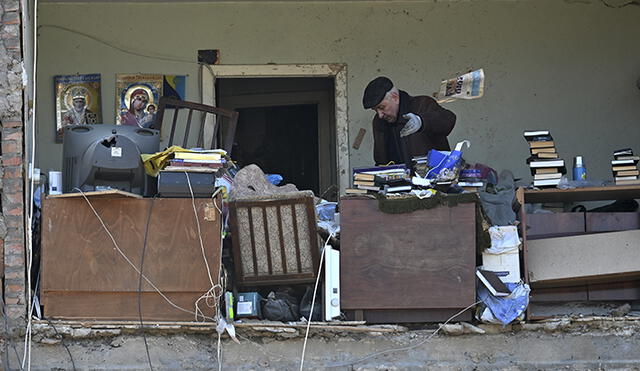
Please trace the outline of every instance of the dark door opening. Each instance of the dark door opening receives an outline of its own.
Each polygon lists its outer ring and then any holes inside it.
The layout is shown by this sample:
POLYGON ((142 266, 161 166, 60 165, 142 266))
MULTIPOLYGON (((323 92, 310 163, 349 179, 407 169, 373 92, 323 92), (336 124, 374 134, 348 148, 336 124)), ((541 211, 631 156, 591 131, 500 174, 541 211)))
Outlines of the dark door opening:
POLYGON ((242 167, 253 163, 258 165, 265 173, 280 174, 284 178, 283 183, 292 183, 302 190, 312 190, 316 195, 320 191, 318 171, 319 162, 318 155, 318 114, 317 105, 313 104, 302 105, 240 108, 236 109, 240 114, 233 151, 234 158, 242 167))
POLYGON ((312 190, 316 195, 331 199, 336 193, 331 191, 336 189, 337 181, 335 104, 335 87, 333 78, 325 77, 288 77, 284 78, 216 78, 216 93, 218 106, 236 110, 240 113, 231 157, 238 162, 241 167, 254 163, 261 167, 265 173, 273 173, 282 175, 285 183, 292 183, 302 190, 312 190))

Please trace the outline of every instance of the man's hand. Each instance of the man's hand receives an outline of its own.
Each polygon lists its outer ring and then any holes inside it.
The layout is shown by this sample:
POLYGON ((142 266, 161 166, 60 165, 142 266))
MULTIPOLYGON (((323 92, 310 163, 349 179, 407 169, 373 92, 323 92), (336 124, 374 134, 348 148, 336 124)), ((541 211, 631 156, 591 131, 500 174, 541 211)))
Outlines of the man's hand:
POLYGON ((400 131, 400 136, 402 137, 407 136, 416 132, 420 129, 422 125, 422 121, 420 117, 413 113, 408 113, 404 115, 403 114, 403 118, 407 119, 408 121, 400 131))

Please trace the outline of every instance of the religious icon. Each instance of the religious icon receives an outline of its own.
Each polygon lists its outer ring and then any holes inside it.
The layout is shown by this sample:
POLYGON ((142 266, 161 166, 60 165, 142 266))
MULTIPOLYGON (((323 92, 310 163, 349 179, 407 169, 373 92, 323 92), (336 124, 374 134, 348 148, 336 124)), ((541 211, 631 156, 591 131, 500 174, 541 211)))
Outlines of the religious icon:
POLYGON ((116 79, 116 98, 117 112, 116 123, 120 125, 127 125, 148 128, 154 125, 158 99, 162 96, 163 80, 163 75, 159 74, 117 74, 116 79))
POLYGON ((63 134, 63 127, 70 125, 78 125, 102 123, 100 91, 101 89, 101 79, 100 74, 87 74, 83 75, 59 75, 54 77, 54 82, 56 101, 56 141, 61 143, 63 134))

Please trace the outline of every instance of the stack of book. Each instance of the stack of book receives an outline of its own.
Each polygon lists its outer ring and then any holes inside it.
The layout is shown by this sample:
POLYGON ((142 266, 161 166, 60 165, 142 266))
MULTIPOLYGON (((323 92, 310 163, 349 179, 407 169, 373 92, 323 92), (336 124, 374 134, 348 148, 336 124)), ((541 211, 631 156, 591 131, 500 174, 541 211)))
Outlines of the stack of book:
POLYGON ((349 188, 345 190, 346 194, 358 194, 377 193, 382 191, 387 194, 392 193, 409 192, 412 188, 410 181, 410 173, 404 164, 396 165, 369 167, 353 168, 353 188, 349 188))
POLYGON ((526 160, 534 177, 533 185, 536 187, 550 187, 557 186, 560 182, 562 175, 566 173, 566 167, 563 159, 560 159, 557 153, 554 141, 548 130, 537 130, 533 131, 525 131, 524 136, 529 145, 531 156, 526 160))
POLYGON ((477 192, 485 185, 482 176, 481 171, 477 169, 463 169, 460 173, 457 185, 461 187, 466 191, 469 192, 477 192))
POLYGON ((635 156, 630 148, 623 149, 614 151, 614 158, 611 162, 614 179, 616 185, 635 185, 640 184, 639 176, 640 172, 638 169, 638 163, 640 159, 640 156, 635 156))
POLYGON ((168 165, 163 169, 167 171, 206 172, 215 172, 224 166, 226 160, 221 156, 223 155, 222 151, 211 150, 213 151, 181 152, 176 152, 173 159, 169 160, 168 165))

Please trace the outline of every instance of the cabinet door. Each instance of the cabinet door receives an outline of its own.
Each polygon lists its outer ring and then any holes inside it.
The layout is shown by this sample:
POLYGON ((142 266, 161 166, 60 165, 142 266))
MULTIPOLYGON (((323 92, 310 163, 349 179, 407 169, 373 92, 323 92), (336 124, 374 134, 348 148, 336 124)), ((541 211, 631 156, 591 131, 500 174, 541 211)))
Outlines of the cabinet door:
POLYGON ((475 302, 475 203, 465 203, 452 207, 445 206, 401 214, 385 214, 378 210, 378 200, 352 198, 341 200, 341 276, 342 294, 341 301, 343 309, 414 309, 437 308, 461 308, 475 302))

